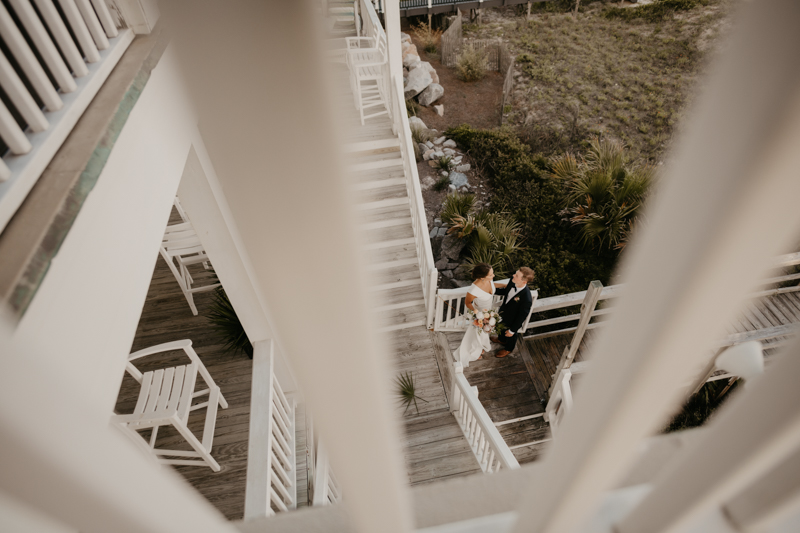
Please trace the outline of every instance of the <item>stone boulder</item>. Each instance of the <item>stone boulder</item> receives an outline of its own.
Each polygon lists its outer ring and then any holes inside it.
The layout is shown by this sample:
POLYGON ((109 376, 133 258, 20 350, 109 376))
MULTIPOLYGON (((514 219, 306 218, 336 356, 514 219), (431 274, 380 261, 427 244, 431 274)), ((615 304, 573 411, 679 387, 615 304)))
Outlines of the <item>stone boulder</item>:
POLYGON ((417 50, 415 45, 412 44, 404 48, 403 53, 403 65, 409 69, 409 72, 415 68, 419 67, 421 61, 417 50))
POLYGON ((442 96, 444 92, 444 88, 434 80, 431 84, 426 87, 420 94, 418 100, 421 105, 426 106, 430 105, 437 100, 442 96))
POLYGON ((443 116, 444 114, 444 106, 442 105, 434 105, 434 108, 436 112, 439 116, 443 116))
POLYGON ((450 183, 458 188, 469 184, 468 179, 466 175, 459 172, 454 171, 449 174, 450 183))
POLYGON ((453 140, 448 140, 443 143, 443 147, 450 148, 456 148, 457 146, 456 142, 453 140))
POLYGON ((411 39, 410 35, 403 32, 401 32, 401 38, 400 36, 401 43, 406 42, 411 43, 412 40, 411 39))
POLYGON ((419 66, 421 68, 423 68, 427 70, 431 75, 433 82, 438 84, 439 82, 439 77, 436 71, 432 65, 428 62, 421 62, 419 66))
POLYGON ((457 261, 463 249, 466 245, 466 240, 457 238, 454 234, 444 235, 442 239, 441 248, 439 256, 444 259, 447 259, 451 261, 457 261))
POLYGON ((409 75, 404 90, 404 95, 406 100, 418 95, 432 83, 432 78, 427 70, 420 68, 414 68, 409 71, 409 75))
POLYGON ((419 118, 415 116, 411 117, 409 117, 408 122, 409 120, 409 125, 411 128, 416 127, 418 127, 422 129, 428 129, 425 123, 419 118))

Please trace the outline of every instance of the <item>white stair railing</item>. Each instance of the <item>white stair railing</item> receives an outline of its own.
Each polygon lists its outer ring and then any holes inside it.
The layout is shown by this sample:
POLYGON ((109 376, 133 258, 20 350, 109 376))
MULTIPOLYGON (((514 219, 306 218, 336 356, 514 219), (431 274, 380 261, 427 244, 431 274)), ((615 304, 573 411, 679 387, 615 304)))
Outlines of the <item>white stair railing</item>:
POLYGON ((459 363, 454 363, 453 375, 451 411, 454 415, 476 458, 483 472, 492 473, 502 468, 509 469, 516 469, 520 467, 518 462, 502 437, 478 398, 477 386, 472 388, 463 373, 463 366, 459 363))
POLYGON ((338 503, 341 499, 341 489, 334 476, 329 463, 327 453, 324 444, 318 442, 314 450, 311 454, 313 466, 313 475, 311 478, 313 481, 311 495, 311 504, 314 506, 324 506, 338 503))
MULTIPOLYGON (((433 327, 434 304, 438 280, 438 272, 434 265, 434 261, 421 189, 414 153, 413 144, 403 93, 402 74, 402 65, 393 66, 388 62, 384 67, 387 90, 386 99, 389 105, 388 111, 393 123, 393 132, 399 136, 404 173, 406 179, 407 195, 409 199, 413 230, 420 273, 421 283, 427 311, 427 327, 433 327)), ((380 36, 385 39, 385 33, 372 2, 368 0, 359 0, 364 27, 363 35, 375 38, 380 36)))
POLYGON ((275 374, 273 348, 257 342, 254 346, 253 382, 247 476, 244 519, 249 519, 273 514, 295 508, 297 503, 297 486, 296 433, 295 418, 296 400, 285 395, 275 374))
MULTIPOLYGON (((433 327, 434 331, 465 331, 468 326, 467 320, 463 314, 465 307, 465 300, 468 290, 467 286, 456 289, 439 289, 436 294, 434 313, 433 327)), ((538 299, 538 291, 534 290, 532 293, 533 304, 531 314, 538 299)), ((499 307, 502 298, 496 295, 493 300, 494 307, 499 307)), ((520 330, 525 331, 530 317, 530 313, 520 330)), ((511 279, 496 280, 495 283, 509 283, 511 279)))
POLYGON ((559 376, 554 382, 554 389, 547 404, 544 417, 549 423, 553 437, 555 437, 558 427, 561 423, 566 415, 572 408, 573 401, 570 383, 572 375, 571 369, 567 368, 560 371, 559 376))
POLYGON ((131 29, 118 30, 104 0, 57 0, 64 18, 51 0, 8 0, 13 14, 4 5, 0 5, 0 31, 17 67, 4 55, 0 55, 0 85, 9 97, 10 107, 0 102, 0 138, 8 149, 0 162, 0 231, 4 228, 91 101, 134 37, 131 29))

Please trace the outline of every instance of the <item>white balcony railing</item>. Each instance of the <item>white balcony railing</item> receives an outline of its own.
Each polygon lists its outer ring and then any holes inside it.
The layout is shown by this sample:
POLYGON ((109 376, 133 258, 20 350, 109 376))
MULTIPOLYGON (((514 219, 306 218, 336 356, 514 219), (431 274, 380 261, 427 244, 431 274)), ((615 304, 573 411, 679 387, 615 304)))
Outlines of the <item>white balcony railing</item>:
POLYGON ((451 411, 456 418, 483 472, 492 473, 502 468, 509 469, 519 468, 519 464, 479 400, 477 387, 472 387, 463 374, 463 366, 459 363, 455 363, 453 369, 453 375, 451 411))
MULTIPOLYGON (((468 287, 454 289, 439 289, 437 292, 434 311, 433 330, 445 332, 449 331, 465 331, 469 325, 464 315, 465 303, 465 299, 468 291, 468 287)), ((499 307, 502 298, 496 295, 493 299, 493 307, 499 307)), ((533 306, 535 307, 538 300, 538 291, 532 291, 533 306)), ((525 331, 528 326, 530 314, 520 330, 525 331)), ((510 279, 498 280, 495 283, 509 283, 510 279)))
POLYGON ((324 506, 338 503, 341 499, 341 489, 334 476, 328 460, 327 452, 323 443, 319 442, 314 443, 313 439, 307 441, 309 444, 309 478, 312 482, 310 489, 310 498, 312 506, 324 506))
POLYGON ((0 231, 4 228, 79 119, 133 38, 133 30, 117 28, 104 0, 58 0, 58 9, 52 0, 9 0, 8 4, 0 5, 0 33, 12 56, 0 55, 0 84, 7 95, 9 106, 0 101, 0 138, 7 149, 0 163, 0 231))
POLYGON ((254 346, 253 375, 253 391, 252 395, 246 495, 244 519, 266 516, 296 508, 297 500, 297 470, 296 449, 295 400, 285 395, 275 374, 273 347, 257 342, 254 346))

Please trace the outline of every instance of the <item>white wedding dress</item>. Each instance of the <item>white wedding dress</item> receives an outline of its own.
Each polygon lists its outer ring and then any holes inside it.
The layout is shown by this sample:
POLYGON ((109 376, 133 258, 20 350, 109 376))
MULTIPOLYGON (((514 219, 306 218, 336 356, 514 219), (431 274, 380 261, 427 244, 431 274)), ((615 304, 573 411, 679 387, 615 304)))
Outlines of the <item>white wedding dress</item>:
MULTIPOLYGON (((481 356, 482 352, 490 350, 490 341, 488 333, 484 332, 473 325, 469 325, 467 330, 458 349, 453 354, 455 360, 462 363, 464 367, 469 366, 469 362, 477 360, 481 356)), ((472 283, 467 292, 475 297, 472 303, 474 309, 478 310, 491 309, 495 290, 494 284, 492 284, 492 294, 488 293, 472 283)))

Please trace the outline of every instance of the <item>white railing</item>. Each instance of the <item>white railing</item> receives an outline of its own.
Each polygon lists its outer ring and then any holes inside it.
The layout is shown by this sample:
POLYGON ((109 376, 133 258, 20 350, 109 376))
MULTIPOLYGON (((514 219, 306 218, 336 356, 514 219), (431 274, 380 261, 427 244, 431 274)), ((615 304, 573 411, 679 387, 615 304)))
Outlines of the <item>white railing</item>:
POLYGON ((501 468, 510 469, 516 469, 520 467, 518 462, 482 405, 478 398, 477 387, 471 387, 463 373, 463 366, 456 362, 453 366, 452 400, 450 408, 467 440, 483 472, 495 472, 501 468))
MULTIPOLYGON (((434 331, 465 331, 469 325, 463 313, 465 308, 465 300, 468 290, 468 286, 456 289, 439 289, 436 294, 434 313, 433 327, 434 331)), ((499 307, 502 298, 496 295, 493 300, 493 307, 499 307)), ((535 307, 538 297, 538 291, 533 290, 532 293, 533 304, 535 307)), ((530 317, 530 313, 520 330, 525 331, 530 317)), ((509 283, 511 279, 497 280, 496 283, 509 283)))
MULTIPOLYGON (((577 325, 550 331, 543 331, 539 328, 572 322, 578 322, 581 318, 583 313, 579 311, 578 313, 546 319, 531 320, 527 323, 525 338, 534 338, 569 333, 576 331, 577 325), (533 330, 538 330, 533 333, 529 334, 533 330)), ((532 310, 532 315, 549 311, 583 305, 588 291, 581 291, 572 293, 535 300, 532 310)), ((617 297, 621 294, 623 285, 609 285, 601 290, 598 301, 609 300, 617 297)), ((610 308, 604 308, 600 309, 592 308, 590 318, 601 317, 611 312, 610 308)), ((600 320, 588 324, 587 329, 592 329, 600 325, 600 320)))
POLYGON ((8 0, 16 20, 4 5, 0 5, 0 32, 12 55, 17 68, 4 55, 0 55, 0 85, 8 96, 11 108, 0 102, 0 138, 8 148, 0 164, 0 231, 4 228, 79 119, 134 37, 131 29, 118 30, 104 0, 58 0, 64 18, 51 0, 8 0))
POLYGON ((266 350, 258 342, 254 347, 253 382, 247 476, 247 483, 244 519, 266 516, 296 508, 297 500, 297 475, 295 414, 296 400, 285 395, 274 372, 274 355, 271 348, 266 350))
MULTIPOLYGON (((402 82, 402 65, 392 66, 388 60, 385 66, 386 93, 384 99, 388 104, 388 111, 393 124, 393 132, 398 135, 409 202, 423 293, 427 311, 427 326, 432 328, 435 295, 438 281, 438 271, 434 266, 434 262, 421 188, 414 155, 413 140, 408 120, 402 82), (391 73, 394 67, 397 73, 391 73)), ((363 19, 363 34, 374 39, 387 39, 372 2, 368 0, 359 0, 363 19)))
POLYGON ((309 441, 309 480, 311 480, 310 494, 311 506, 324 506, 338 503, 341 499, 341 489, 332 472, 328 459, 327 452, 323 443, 317 442, 315 447, 312 437, 309 441))
POLYGON ((570 369, 566 368, 561 371, 557 380, 555 380, 555 386, 546 407, 544 416, 545 420, 549 422, 552 436, 555 437, 558 427, 561 423, 566 415, 572 408, 572 394, 570 384, 572 373, 570 369))

